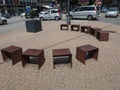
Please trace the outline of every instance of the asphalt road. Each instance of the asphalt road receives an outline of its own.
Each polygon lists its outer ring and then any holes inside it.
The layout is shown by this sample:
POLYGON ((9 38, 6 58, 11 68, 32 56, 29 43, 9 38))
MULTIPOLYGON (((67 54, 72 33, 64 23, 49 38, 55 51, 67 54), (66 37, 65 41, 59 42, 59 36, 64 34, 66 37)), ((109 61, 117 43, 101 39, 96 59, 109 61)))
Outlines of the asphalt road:
POLYGON ((119 16, 116 18, 110 18, 106 17, 108 18, 105 17, 105 13, 102 13, 99 19, 100 22, 104 22, 111 23, 116 25, 120 25, 120 13, 119 16))
POLYGON ((25 18, 21 17, 14 17, 10 19, 7 19, 7 22, 9 22, 5 25, 0 25, 0 34, 14 31, 24 29, 25 27, 25 18))
MULTIPOLYGON (((19 30, 24 30, 26 28, 25 25, 25 20, 27 20, 23 17, 14 17, 10 19, 8 19, 8 24, 6 25, 0 25, 0 34, 14 31, 19 30)), ((105 14, 103 12, 100 17, 97 21, 100 22, 104 22, 113 24, 118 25, 120 25, 120 15, 116 18, 105 18, 105 14)), ((65 16, 63 19, 64 20, 66 20, 65 16)))

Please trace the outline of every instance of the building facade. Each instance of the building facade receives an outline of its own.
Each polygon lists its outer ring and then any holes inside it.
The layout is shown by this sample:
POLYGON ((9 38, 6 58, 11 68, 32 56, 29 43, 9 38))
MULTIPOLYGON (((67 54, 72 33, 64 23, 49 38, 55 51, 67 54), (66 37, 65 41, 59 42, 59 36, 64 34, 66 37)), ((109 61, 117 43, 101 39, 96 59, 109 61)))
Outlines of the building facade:
POLYGON ((21 14, 19 13, 25 12, 25 10, 26 6, 30 6, 34 8, 36 8, 38 3, 37 0, 0 0, 0 13, 4 14, 2 13, 8 13, 15 16, 21 14))
MULTIPOLYGON (((70 3, 70 10, 74 8, 80 4, 81 6, 81 3, 86 4, 88 4, 90 0, 4 0, 0 0, 0 13, 10 13, 12 15, 18 15, 23 12, 25 12, 26 6, 31 6, 32 8, 36 8, 40 9, 37 7, 41 7, 43 5, 49 5, 54 6, 55 4, 55 7, 59 8, 63 11, 66 11, 67 10, 68 2, 69 1, 70 3)), ((109 6, 115 6, 119 8, 120 10, 120 0, 101 0, 102 4, 102 5, 109 6)))

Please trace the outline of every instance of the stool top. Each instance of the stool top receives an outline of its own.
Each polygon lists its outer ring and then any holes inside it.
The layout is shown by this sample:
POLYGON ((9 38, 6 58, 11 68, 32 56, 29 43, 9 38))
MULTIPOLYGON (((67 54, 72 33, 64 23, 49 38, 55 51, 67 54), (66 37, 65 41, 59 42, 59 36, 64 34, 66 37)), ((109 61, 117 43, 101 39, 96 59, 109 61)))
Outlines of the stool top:
POLYGON ((66 26, 67 25, 68 27, 68 24, 62 24, 60 25, 65 25, 66 26))
POLYGON ((38 49, 27 49, 22 55, 35 56, 39 56, 42 52, 44 50, 38 49))
POLYGON ((62 56, 71 55, 71 53, 69 49, 68 48, 65 48, 61 49, 53 49, 53 54, 54 58, 56 56, 62 56))
POLYGON ((107 34, 110 32, 108 31, 97 31, 101 33, 107 34))
POLYGON ((100 28, 96 27, 92 27, 92 29, 99 30, 103 30, 100 28))
POLYGON ((20 47, 16 47, 18 46, 11 45, 11 46, 1 49, 2 50, 6 52, 11 53, 19 49, 23 49, 20 47))
POLYGON ((78 47, 77 48, 81 49, 83 51, 90 51, 98 49, 98 48, 94 46, 87 44, 89 45, 86 45, 78 47))
POLYGON ((90 27, 92 26, 82 25, 84 26, 80 26, 83 27, 92 28, 90 27))
POLYGON ((78 24, 71 24, 71 26, 81 26, 78 24))

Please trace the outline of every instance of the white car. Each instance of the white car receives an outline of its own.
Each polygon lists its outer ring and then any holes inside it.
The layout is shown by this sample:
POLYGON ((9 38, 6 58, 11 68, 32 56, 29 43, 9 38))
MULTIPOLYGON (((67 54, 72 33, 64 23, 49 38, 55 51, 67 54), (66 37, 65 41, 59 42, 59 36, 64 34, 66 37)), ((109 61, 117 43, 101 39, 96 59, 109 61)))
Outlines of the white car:
POLYGON ((21 13, 20 15, 21 17, 25 17, 25 13, 21 13))
POLYGON ((108 8, 110 9, 106 12, 105 17, 118 17, 119 13, 119 12, 118 8, 114 7, 110 7, 112 8, 108 8))
POLYGON ((42 20, 46 20, 49 19, 47 20, 52 19, 59 20, 63 17, 62 16, 59 9, 50 9, 46 11, 41 11, 39 14, 39 19, 42 20))
POLYGON ((5 17, 1 17, 0 15, 0 24, 7 24, 7 19, 5 17))

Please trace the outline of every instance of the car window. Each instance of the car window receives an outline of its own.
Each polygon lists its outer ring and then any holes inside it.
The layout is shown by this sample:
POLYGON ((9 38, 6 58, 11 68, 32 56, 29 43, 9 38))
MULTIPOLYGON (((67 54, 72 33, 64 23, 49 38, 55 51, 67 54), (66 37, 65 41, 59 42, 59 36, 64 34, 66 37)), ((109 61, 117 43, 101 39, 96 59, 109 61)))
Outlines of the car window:
POLYGON ((55 10, 51 10, 51 13, 57 13, 59 11, 55 10))
POLYGON ((116 8, 110 8, 109 11, 116 11, 118 9, 116 8))
POLYGON ((108 9, 106 7, 102 7, 102 9, 108 9))
POLYGON ((43 14, 49 14, 47 12, 43 14))
POLYGON ((88 11, 88 7, 84 7, 84 11, 88 11))
POLYGON ((80 11, 84 11, 84 7, 81 7, 77 10, 80 11))
POLYGON ((87 7, 87 9, 88 11, 95 10, 95 7, 87 7))
POLYGON ((75 12, 79 10, 78 8, 77 8, 72 11, 76 11, 75 12))

